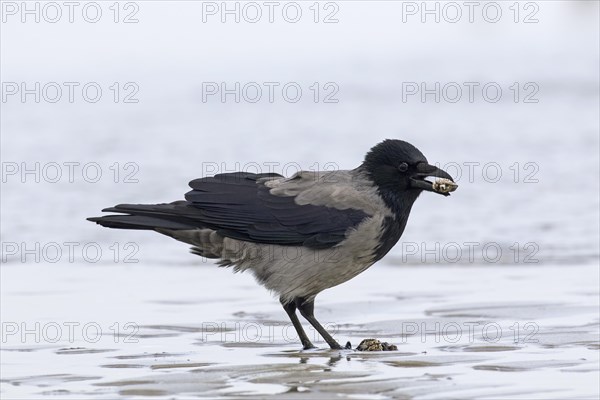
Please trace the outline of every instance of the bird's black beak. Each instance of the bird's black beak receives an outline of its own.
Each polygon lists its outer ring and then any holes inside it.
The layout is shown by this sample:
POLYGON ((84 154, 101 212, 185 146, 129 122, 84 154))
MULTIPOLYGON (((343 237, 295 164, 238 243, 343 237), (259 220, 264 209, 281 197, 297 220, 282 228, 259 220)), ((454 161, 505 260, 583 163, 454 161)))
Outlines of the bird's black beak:
POLYGON ((411 175, 410 182, 411 187, 433 192, 448 196, 450 192, 455 190, 458 186, 458 185, 454 183, 453 179, 447 172, 425 162, 422 162, 416 165, 416 171, 411 175), (436 184, 424 179, 427 177, 433 177, 442 178, 448 181, 441 185, 436 184))

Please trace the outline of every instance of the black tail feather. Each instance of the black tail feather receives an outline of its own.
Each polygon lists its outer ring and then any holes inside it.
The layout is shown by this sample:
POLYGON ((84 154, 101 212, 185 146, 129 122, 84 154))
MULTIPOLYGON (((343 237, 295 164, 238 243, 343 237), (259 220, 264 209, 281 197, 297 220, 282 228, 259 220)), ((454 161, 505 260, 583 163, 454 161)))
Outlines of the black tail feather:
POLYGON ((188 229, 194 229, 193 226, 183 224, 173 221, 150 217, 135 215, 110 215, 108 216, 87 218, 88 221, 96 222, 98 224, 105 227, 119 229, 154 230, 158 228, 175 230, 188 229))
POLYGON ((154 230, 159 229, 182 230, 198 228, 197 223, 185 217, 187 201, 179 201, 174 203, 164 204, 147 205, 137 204, 122 204, 101 210, 104 212, 116 212, 128 215, 112 215, 87 218, 90 222, 95 222, 101 226, 118 229, 154 230))

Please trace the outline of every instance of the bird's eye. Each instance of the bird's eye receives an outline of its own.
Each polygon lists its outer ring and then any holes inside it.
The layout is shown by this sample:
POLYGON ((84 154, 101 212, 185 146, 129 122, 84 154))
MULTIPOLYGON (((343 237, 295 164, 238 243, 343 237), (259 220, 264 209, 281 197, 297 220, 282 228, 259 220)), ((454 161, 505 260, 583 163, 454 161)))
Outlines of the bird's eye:
POLYGON ((398 170, 401 172, 406 172, 408 169, 408 164, 404 162, 402 163, 398 166, 398 170))

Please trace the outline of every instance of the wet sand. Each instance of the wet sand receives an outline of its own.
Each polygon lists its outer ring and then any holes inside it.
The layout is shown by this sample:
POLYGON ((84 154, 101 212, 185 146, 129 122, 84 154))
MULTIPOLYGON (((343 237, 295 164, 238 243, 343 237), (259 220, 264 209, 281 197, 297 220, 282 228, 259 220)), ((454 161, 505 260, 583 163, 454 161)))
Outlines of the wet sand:
POLYGON ((383 264, 372 268, 357 279, 319 295, 316 314, 342 344, 349 340, 355 348, 362 339, 372 337, 398 345, 398 352, 331 351, 312 329, 307 330, 320 348, 304 352, 277 301, 253 282, 252 277, 207 265, 182 267, 134 266, 92 266, 2 265, 2 359, 1 394, 3 399, 31 398, 49 395, 53 398, 263 398, 270 393, 284 399, 386 399, 390 398, 423 399, 472 398, 495 399, 591 399, 599 396, 599 286, 597 266, 425 266, 395 267, 383 264))

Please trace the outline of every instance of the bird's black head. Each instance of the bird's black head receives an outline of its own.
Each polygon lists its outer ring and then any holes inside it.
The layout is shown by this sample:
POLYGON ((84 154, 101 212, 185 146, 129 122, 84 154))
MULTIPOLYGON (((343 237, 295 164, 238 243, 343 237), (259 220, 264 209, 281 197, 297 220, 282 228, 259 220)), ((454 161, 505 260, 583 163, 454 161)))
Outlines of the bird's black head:
POLYGON ((377 186, 381 194, 392 195, 407 195, 415 200, 423 190, 437 193, 448 196, 448 191, 439 190, 433 183, 424 178, 433 177, 443 178, 453 182, 452 177, 444 171, 428 163, 426 157, 415 147, 406 141, 387 139, 373 147, 367 154, 361 167, 364 169, 377 186))
POLYGON ((447 196, 456 187, 451 176, 443 170, 429 164, 425 156, 411 144, 404 141, 388 139, 374 146, 367 154, 364 161, 359 170, 367 175, 374 183, 380 196, 393 213, 395 218, 388 217, 384 220, 383 231, 379 245, 375 252, 375 260, 381 259, 399 240, 406 226, 412 206, 419 195, 424 190, 439 193, 447 196), (429 176, 447 179, 444 186, 432 183, 424 178, 429 176))

